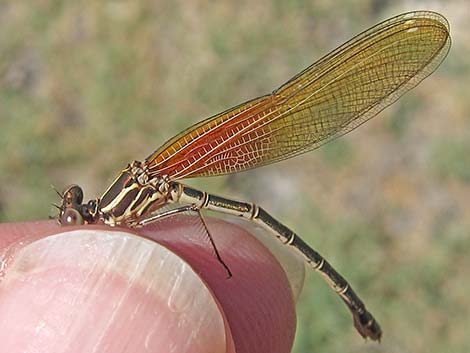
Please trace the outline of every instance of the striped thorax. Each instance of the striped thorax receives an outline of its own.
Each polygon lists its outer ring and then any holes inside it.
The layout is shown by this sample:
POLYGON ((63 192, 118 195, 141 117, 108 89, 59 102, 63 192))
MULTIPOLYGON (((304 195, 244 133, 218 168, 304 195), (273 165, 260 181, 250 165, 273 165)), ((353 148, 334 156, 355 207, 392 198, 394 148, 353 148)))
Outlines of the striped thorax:
POLYGON ((177 201, 181 193, 179 184, 170 182, 167 177, 150 177, 146 167, 142 162, 134 161, 123 170, 100 198, 82 204, 83 196, 82 189, 76 185, 69 186, 62 195, 63 199, 58 220, 60 224, 73 225, 102 222, 111 226, 122 225, 132 225, 145 214, 150 214, 167 204, 177 201))

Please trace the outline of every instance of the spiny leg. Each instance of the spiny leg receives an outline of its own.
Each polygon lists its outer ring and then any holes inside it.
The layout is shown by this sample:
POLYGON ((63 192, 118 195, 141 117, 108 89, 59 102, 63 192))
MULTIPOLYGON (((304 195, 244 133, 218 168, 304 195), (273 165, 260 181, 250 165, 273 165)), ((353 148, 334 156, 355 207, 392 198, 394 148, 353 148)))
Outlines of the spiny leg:
POLYGON ((129 225, 136 227, 139 227, 156 222, 165 218, 188 212, 195 212, 197 213, 210 242, 213 249, 216 257, 219 262, 224 268, 227 272, 228 278, 232 278, 232 273, 227 265, 223 260, 219 252, 211 234, 208 228, 207 224, 202 216, 200 208, 194 204, 190 204, 163 212, 161 213, 152 215, 148 217, 139 219, 134 223, 129 225))
POLYGON ((232 273, 228 266, 227 265, 223 260, 221 257, 219 252, 213 239, 206 223, 203 217, 199 208, 196 208, 196 211, 198 214, 211 244, 217 259, 222 265, 225 269, 227 273, 228 277, 228 279, 232 277, 232 273))
POLYGON ((141 227, 149 224, 154 223, 165 218, 166 218, 187 212, 193 211, 197 211, 198 207, 194 204, 184 205, 184 206, 169 210, 165 211, 161 213, 153 214, 147 217, 141 217, 134 221, 128 223, 129 226, 134 227, 141 227))

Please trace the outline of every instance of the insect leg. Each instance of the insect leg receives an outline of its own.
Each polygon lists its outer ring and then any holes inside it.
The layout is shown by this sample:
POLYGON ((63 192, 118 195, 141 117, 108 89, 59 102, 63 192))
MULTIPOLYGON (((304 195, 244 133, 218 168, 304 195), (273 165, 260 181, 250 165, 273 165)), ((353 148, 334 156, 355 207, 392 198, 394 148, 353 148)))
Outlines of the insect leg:
POLYGON ((144 218, 138 220, 131 226, 138 227, 150 224, 169 217, 174 216, 178 214, 189 212, 196 212, 199 217, 213 249, 217 259, 227 272, 228 278, 232 278, 232 273, 227 264, 223 260, 219 252, 210 232, 198 206, 194 204, 189 204, 157 214, 144 218))
POLYGON ((144 226, 175 215, 191 211, 196 212, 199 210, 197 206, 193 204, 188 204, 190 205, 186 205, 160 213, 154 214, 150 216, 143 218, 138 219, 129 225, 133 227, 139 227, 144 226))

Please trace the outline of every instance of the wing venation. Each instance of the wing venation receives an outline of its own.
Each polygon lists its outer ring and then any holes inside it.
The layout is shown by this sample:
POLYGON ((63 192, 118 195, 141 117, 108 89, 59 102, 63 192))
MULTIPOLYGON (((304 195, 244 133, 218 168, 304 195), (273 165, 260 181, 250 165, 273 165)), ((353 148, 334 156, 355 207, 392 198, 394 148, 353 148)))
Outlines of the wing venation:
POLYGON ((272 93, 244 103, 194 125, 173 138, 146 159, 152 175, 166 175, 173 179, 219 175, 238 172, 276 162, 311 150, 352 130, 374 116, 420 82, 434 71, 446 56, 450 46, 449 26, 445 18, 434 12, 414 12, 397 16, 381 23, 360 34, 301 72, 272 93))

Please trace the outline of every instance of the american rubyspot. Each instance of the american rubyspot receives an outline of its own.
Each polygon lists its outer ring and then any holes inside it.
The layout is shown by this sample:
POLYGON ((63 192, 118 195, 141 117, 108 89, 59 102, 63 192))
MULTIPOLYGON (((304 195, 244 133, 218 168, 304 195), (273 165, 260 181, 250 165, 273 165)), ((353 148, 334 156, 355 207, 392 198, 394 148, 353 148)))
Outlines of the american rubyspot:
POLYGON ((271 93, 246 102, 200 122, 172 138, 142 162, 134 161, 125 168, 101 197, 83 204, 83 191, 78 185, 72 185, 63 192, 58 220, 61 225, 70 225, 100 222, 111 226, 122 225, 133 227, 142 226, 176 214, 191 211, 199 213, 204 209, 241 217, 256 222, 304 257, 307 263, 322 275, 351 311, 356 329, 363 337, 379 340, 381 336, 380 326, 344 278, 317 252, 310 247, 297 235, 257 205, 216 196, 179 183, 179 179, 235 173, 283 160, 314 149, 352 130, 374 116, 420 82, 437 68, 448 53, 450 46, 449 26, 445 18, 434 12, 421 11, 402 14, 387 20, 363 32, 325 56, 271 93), (176 205, 172 210, 164 209, 169 205, 176 205))

